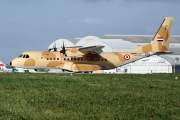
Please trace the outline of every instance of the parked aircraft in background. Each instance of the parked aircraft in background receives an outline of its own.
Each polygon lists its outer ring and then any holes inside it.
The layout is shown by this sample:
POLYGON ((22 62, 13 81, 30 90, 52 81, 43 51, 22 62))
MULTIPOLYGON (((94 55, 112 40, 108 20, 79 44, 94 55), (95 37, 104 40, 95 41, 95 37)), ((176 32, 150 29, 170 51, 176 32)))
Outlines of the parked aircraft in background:
POLYGON ((65 48, 64 43, 61 51, 57 51, 57 47, 54 47, 54 51, 30 51, 24 52, 19 56, 11 61, 10 63, 11 65, 16 67, 17 68, 33 69, 44 68, 48 69, 53 68, 62 69, 63 71, 84 72, 90 72, 98 70, 103 70, 112 69, 118 66, 120 66, 145 57, 156 54, 162 54, 170 52, 169 49, 169 44, 171 36, 172 26, 172 25, 174 18, 172 17, 166 17, 154 37, 151 43, 139 47, 126 52, 103 52, 102 49, 105 46, 99 45, 92 46, 86 47, 79 47, 65 48))
POLYGON ((0 71, 5 72, 12 72, 12 69, 6 68, 5 64, 0 61, 0 71))
POLYGON ((5 72, 36 72, 36 70, 34 69, 30 69, 18 68, 14 67, 10 68, 7 68, 4 63, 0 61, 0 71, 5 72))
POLYGON ((0 71, 3 71, 5 66, 0 60, 0 71))

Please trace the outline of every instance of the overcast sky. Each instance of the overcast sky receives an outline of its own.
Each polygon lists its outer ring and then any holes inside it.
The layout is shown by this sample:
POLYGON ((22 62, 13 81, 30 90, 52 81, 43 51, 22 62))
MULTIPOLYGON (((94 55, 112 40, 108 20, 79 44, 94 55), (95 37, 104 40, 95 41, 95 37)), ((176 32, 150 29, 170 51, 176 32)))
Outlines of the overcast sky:
POLYGON ((134 34, 139 35, 151 35, 155 34, 159 26, 163 20, 167 16, 171 16, 175 18, 172 34, 176 35, 180 35, 180 13, 179 15, 180 7, 180 0, 0 0, 0 61, 2 61, 2 56, 4 56, 4 62, 9 63, 13 58, 17 56, 21 53, 25 51, 34 50, 47 50, 48 46, 54 41, 61 38, 80 38, 91 35, 94 36, 102 36, 106 34, 123 34, 130 35, 134 34))

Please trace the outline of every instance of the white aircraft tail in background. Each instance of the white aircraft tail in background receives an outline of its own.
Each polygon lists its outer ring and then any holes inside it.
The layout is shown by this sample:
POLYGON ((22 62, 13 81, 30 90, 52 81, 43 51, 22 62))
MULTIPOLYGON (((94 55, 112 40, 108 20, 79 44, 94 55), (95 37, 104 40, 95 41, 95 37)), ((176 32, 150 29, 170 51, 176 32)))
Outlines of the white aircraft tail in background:
POLYGON ((3 64, 0 60, 0 71, 5 72, 12 72, 12 69, 6 68, 5 64, 3 64))

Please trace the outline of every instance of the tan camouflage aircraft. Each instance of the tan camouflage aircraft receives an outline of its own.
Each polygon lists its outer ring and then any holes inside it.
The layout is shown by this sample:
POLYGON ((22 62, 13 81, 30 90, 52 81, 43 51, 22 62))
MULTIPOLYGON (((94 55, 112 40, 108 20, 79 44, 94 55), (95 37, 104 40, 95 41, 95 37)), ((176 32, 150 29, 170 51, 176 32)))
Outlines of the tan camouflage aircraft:
POLYGON ((120 66, 142 58, 145 57, 155 54, 160 54, 170 52, 169 49, 169 44, 171 36, 172 26, 172 25, 174 18, 172 17, 166 17, 163 22, 153 39, 150 43, 132 50, 125 52, 102 52, 102 48, 105 47, 100 45, 85 47, 77 47, 65 48, 64 43, 63 44, 62 50, 58 51, 56 47, 54 47, 54 51, 32 51, 24 52, 18 57, 12 60, 11 65, 18 68, 34 69, 43 68, 47 68, 47 69, 51 68, 62 69, 63 71, 84 72, 90 72, 99 70, 103 70, 112 69, 118 66, 120 66))

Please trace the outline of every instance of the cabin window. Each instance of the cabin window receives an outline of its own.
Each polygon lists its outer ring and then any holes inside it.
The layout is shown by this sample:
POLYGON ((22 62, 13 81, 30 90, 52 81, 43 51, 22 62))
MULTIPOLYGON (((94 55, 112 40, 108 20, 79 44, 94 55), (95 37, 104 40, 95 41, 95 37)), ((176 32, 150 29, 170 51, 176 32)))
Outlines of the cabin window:
POLYGON ((66 58, 63 59, 66 60, 66 58))
POLYGON ((56 60, 56 58, 53 59, 56 60))
POLYGON ((46 59, 49 60, 49 58, 46 59))
POLYGON ((59 60, 59 58, 56 59, 59 60))
POLYGON ((43 59, 43 57, 40 58, 43 59))
POLYGON ((107 59, 104 60, 107 61, 107 59))
POLYGON ((67 61, 69 61, 69 58, 67 58, 67 61))
POLYGON ((52 58, 49 59, 52 60, 52 58))
POLYGON ((76 61, 76 58, 73 59, 76 61))

